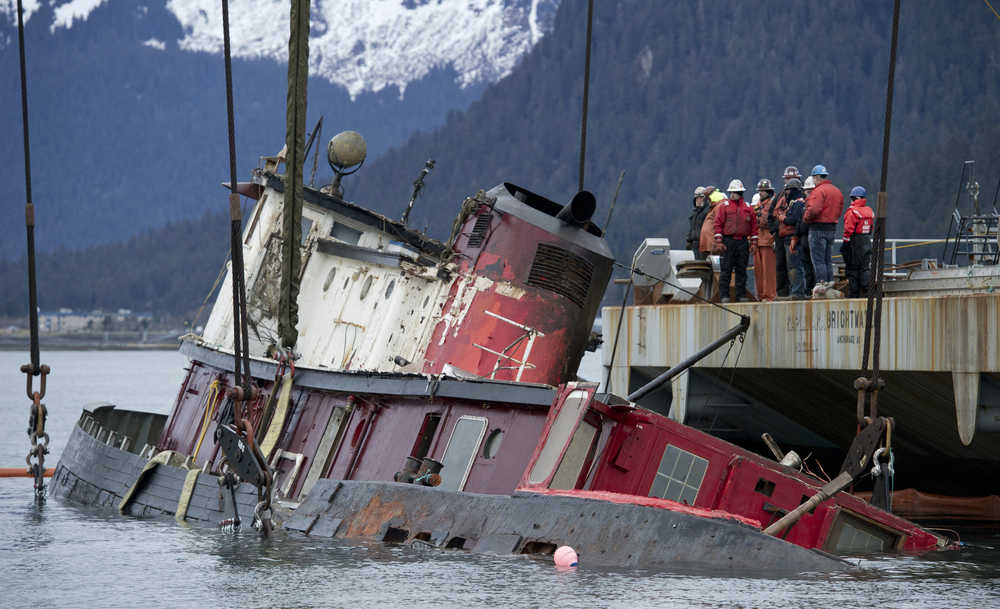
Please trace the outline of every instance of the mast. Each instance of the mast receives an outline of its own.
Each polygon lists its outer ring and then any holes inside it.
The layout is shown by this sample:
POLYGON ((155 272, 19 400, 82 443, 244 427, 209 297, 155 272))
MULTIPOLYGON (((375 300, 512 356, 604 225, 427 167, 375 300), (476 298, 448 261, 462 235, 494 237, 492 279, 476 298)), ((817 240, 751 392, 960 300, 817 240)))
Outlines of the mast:
POLYGON ((293 349, 297 341, 298 305, 297 301, 300 287, 300 254, 303 189, 304 140, 306 128, 307 88, 308 72, 308 43, 310 15, 310 3, 306 0, 291 0, 286 123, 286 154, 285 197, 282 220, 281 289, 280 291, 278 329, 282 348, 293 349))

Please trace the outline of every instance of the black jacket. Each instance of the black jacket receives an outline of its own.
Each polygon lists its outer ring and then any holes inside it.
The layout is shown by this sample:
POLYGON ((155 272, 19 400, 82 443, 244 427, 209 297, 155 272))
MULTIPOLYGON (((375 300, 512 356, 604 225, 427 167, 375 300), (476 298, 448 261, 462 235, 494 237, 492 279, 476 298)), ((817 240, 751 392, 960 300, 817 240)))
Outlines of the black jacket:
POLYGON ((784 224, 796 227, 795 235, 801 240, 808 231, 807 225, 802 221, 805 209, 805 202, 804 198, 797 198, 790 203, 784 219, 784 224))
POLYGON ((697 251, 699 247, 701 230, 705 219, 712 206, 707 201, 700 207, 693 205, 692 211, 689 217, 689 230, 686 241, 686 249, 694 251, 697 251))

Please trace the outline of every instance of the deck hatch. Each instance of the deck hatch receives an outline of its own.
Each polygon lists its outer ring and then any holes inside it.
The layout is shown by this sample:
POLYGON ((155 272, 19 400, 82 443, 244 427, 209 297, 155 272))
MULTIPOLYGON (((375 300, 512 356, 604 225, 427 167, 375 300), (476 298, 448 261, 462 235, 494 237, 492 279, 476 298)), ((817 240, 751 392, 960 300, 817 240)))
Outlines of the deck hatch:
POLYGON ((694 505, 708 465, 708 460, 668 444, 665 449, 649 492, 649 496, 667 499, 690 505, 694 505))
POLYGON ((593 265, 585 259, 562 248, 539 242, 526 284, 546 289, 566 297, 580 307, 584 306, 592 279, 593 265))

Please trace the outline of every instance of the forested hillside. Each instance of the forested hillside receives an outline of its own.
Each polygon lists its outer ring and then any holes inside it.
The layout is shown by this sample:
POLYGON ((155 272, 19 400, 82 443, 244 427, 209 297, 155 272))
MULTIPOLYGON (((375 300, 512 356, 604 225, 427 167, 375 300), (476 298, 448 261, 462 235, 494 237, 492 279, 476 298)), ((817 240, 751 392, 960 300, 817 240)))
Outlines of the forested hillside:
MULTIPOLYGON (((855 0, 820 3, 779 0, 751 2, 619 0, 596 2, 586 184, 598 196, 597 222, 603 224, 619 171, 628 171, 608 235, 617 256, 627 258, 644 235, 667 236, 679 244, 694 187, 740 178, 750 186, 761 176, 778 180, 785 165, 794 163, 806 171, 818 162, 828 166, 834 183, 845 190, 856 184, 878 190, 892 3, 855 0)), ((489 88, 464 112, 451 112, 442 128, 421 132, 344 181, 347 198, 399 217, 425 159, 438 161, 411 217, 411 224, 445 236, 463 197, 508 180, 558 200, 568 200, 576 190, 586 10, 585 0, 563 0, 553 29, 508 77, 489 88)), ((1000 175, 1000 23, 980 0, 929 0, 902 4, 889 181, 891 236, 944 236, 963 160, 975 159, 985 201, 991 201, 1000 175)), ((176 224, 177 229, 150 233, 125 245, 74 252, 57 264, 73 264, 76 289, 50 287, 42 307, 79 306, 169 307, 176 312, 195 310, 215 277, 225 249, 224 221, 176 224)), ((26 298, 17 294, 24 268, 12 263, 3 267, 4 312, 23 311, 26 298)), ((182 195, 224 201, 219 191, 187 185, 182 195)), ((326 137, 343 127, 335 115, 327 115, 326 137)), ((128 172, 128 164, 111 157, 107 171, 128 172)), ((281 117, 261 129, 281 129, 281 117)))
MULTIPOLYGON (((620 170, 628 171, 608 236, 618 256, 627 256, 645 235, 661 235, 683 244, 682 229, 694 187, 707 184, 724 185, 735 176, 750 185, 763 176, 776 181, 788 163, 805 170, 824 162, 842 190, 860 184, 877 191, 880 166, 892 3, 855 0, 839 2, 658 2, 622 0, 595 4, 586 187, 599 196, 598 220, 602 223, 620 170)), ((490 88, 465 113, 451 113, 444 128, 418 135, 359 174, 354 193, 360 201, 393 202, 382 207, 396 214, 425 158, 438 160, 414 217, 443 234, 463 195, 509 180, 565 202, 576 191, 586 2, 563 2, 552 35, 542 41, 511 77, 490 88)), ((976 159, 984 197, 991 200, 1000 174, 1000 23, 981 2, 938 0, 902 4, 889 181, 892 236, 944 236, 963 160, 976 159)))
MULTIPOLYGON (((130 308, 136 311, 191 317, 202 303, 227 259, 229 240, 229 213, 208 213, 197 218, 173 222, 157 229, 147 229, 125 241, 94 246, 79 250, 62 249, 38 255, 37 266, 39 304, 44 312, 66 307, 83 310, 130 308)), ((23 258, 15 261, 0 261, 0 315, 26 315, 28 299, 26 266, 23 258)))

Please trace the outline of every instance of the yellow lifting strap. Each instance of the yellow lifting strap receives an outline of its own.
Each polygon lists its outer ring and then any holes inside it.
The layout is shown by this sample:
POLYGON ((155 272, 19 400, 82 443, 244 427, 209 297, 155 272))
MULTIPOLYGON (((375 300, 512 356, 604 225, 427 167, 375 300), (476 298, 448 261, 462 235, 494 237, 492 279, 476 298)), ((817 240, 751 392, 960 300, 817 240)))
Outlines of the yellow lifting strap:
POLYGON ((271 454, 276 446, 286 418, 289 406, 293 381, 292 375, 287 371, 283 376, 280 390, 274 413, 264 438, 260 445, 260 449, 266 460, 270 460, 271 454))
POLYGON ((162 451, 154 456, 148 461, 140 472, 135 481, 123 497, 118 506, 118 511, 123 514, 134 496, 139 487, 153 469, 160 465, 167 465, 182 466, 185 457, 173 451, 162 451))
POLYGON ((193 492, 195 488, 200 471, 199 469, 192 469, 187 472, 184 483, 175 514, 175 520, 181 523, 185 522, 187 512, 193 492))
POLYGON ((208 393, 206 397, 204 410, 198 440, 191 458, 197 459, 199 451, 219 401, 222 396, 220 389, 220 384, 218 380, 214 380, 210 385, 208 393))

